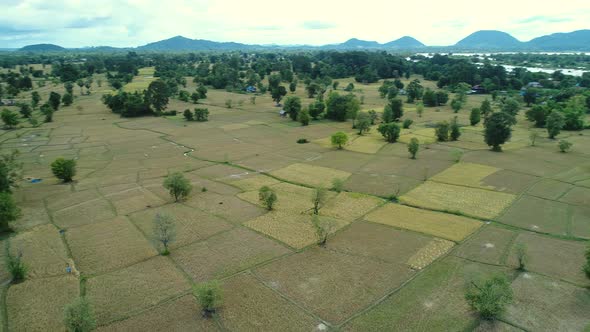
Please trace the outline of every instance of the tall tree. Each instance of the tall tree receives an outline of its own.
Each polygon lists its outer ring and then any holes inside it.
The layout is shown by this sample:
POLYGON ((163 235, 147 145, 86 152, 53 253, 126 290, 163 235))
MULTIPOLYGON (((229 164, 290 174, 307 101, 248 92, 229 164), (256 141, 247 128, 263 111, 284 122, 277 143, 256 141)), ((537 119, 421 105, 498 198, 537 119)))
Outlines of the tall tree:
POLYGON ((164 109, 166 109, 167 105, 169 101, 169 90, 167 85, 164 81, 160 80, 152 81, 145 92, 145 102, 152 107, 156 112, 156 114, 161 114, 164 109))
POLYGON ((505 143, 511 136, 512 131, 512 127, 516 122, 515 118, 511 115, 505 112, 494 112, 485 120, 484 125, 485 129, 484 136, 485 143, 489 146, 491 146, 493 151, 501 152, 501 145, 505 143))

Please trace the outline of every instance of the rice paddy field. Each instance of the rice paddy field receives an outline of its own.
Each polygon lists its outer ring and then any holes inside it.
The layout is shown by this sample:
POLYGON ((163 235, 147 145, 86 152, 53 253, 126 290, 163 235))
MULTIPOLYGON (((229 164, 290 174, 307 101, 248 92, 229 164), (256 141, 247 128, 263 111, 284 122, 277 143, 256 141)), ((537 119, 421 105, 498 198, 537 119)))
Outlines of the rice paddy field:
MULTIPOLYGON (((492 152, 483 142, 483 126, 469 126, 467 110, 480 104, 487 96, 469 95, 466 107, 455 115, 449 107, 427 108, 419 118, 414 105, 404 103, 405 119, 413 119, 412 127, 403 130, 397 143, 387 143, 374 127, 363 136, 356 135, 351 122, 312 121, 306 128, 282 116, 269 95, 258 95, 254 105, 248 95, 212 89, 199 103, 210 110, 209 122, 185 122, 181 115, 125 119, 111 113, 99 100, 110 88, 94 84, 91 95, 76 96, 74 104, 55 113, 53 122, 34 128, 24 121, 19 129, 0 131, 0 147, 4 154, 18 148, 24 179, 14 194, 24 215, 13 225, 15 232, 0 238, 0 331, 64 331, 63 307, 82 294, 92 303, 100 331, 590 331, 590 282, 581 271, 590 234, 590 130, 561 133, 558 138, 570 138, 574 145, 570 153, 559 153, 556 142, 541 131, 535 147, 528 143, 529 124, 521 114, 503 153, 492 152), (510 277, 515 300, 495 324, 481 320, 465 301, 465 288, 471 281, 502 273, 510 277), (222 306, 212 319, 203 318, 191 286, 208 280, 219 280, 223 294, 222 306), (170 255, 162 256, 153 234, 153 220, 158 213, 172 216, 177 238, 170 244, 170 255), (182 172, 194 188, 187 199, 176 204, 161 183, 172 172, 182 172), (320 246, 312 220, 312 192, 320 186, 329 190, 319 209, 320 222, 331 225, 326 246, 320 246), (76 158, 78 171, 72 183, 63 184, 52 176, 49 164, 58 157, 76 158), (433 124, 457 115, 463 134, 457 142, 436 142, 433 124), (11 285, 4 261, 8 252, 21 255, 29 269, 26 281, 11 285), (275 190, 278 200, 270 212, 259 201, 258 190, 265 185, 275 190), (517 272, 516 245, 526 245, 529 261, 526 272, 517 272), (330 145, 330 135, 339 130, 348 133, 350 142, 340 151, 330 145), (415 160, 409 158, 407 143, 417 137, 421 147, 415 160), (342 181, 342 191, 333 189, 334 180, 342 181), (296 144, 301 137, 310 141, 306 144, 296 144)), ((381 112, 386 101, 378 97, 379 84, 356 84, 355 95, 364 96, 363 109, 381 112)), ((141 91, 153 80, 154 68, 143 68, 124 91, 141 91)), ((181 111, 195 106, 172 98, 167 110, 181 111)), ((301 82, 294 94, 302 98, 304 107, 311 102, 301 82)), ((51 90, 64 92, 60 86, 37 88, 45 100, 51 90)), ((355 79, 338 79, 341 88, 355 79)), ((187 78, 189 93, 197 87, 187 78)), ((433 82, 422 82, 433 89, 433 82)))

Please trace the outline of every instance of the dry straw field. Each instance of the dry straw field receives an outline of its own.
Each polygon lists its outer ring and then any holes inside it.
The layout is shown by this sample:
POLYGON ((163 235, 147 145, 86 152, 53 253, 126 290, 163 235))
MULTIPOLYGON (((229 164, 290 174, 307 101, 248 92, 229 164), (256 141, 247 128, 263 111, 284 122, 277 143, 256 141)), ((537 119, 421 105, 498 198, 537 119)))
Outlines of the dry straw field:
MULTIPOLYGON (((77 96, 73 105, 56 112, 53 123, 0 131, 1 151, 19 150, 25 178, 41 178, 39 183, 24 181, 14 195, 24 214, 15 224, 16 233, 0 239, 0 254, 20 253, 30 270, 25 282, 9 285, 3 258, 0 267, 0 331, 63 331, 63 307, 82 294, 94 307, 99 331, 393 331, 523 330, 581 331, 590 327, 590 284, 580 270, 586 245, 590 237, 590 153, 590 131, 560 133, 560 138, 570 137, 576 143, 569 154, 560 153, 543 132, 534 148, 527 143, 529 123, 519 114, 513 140, 502 153, 491 152, 483 142, 481 126, 469 127, 467 110, 457 114, 464 135, 456 142, 435 142, 433 123, 453 118, 451 107, 427 108, 419 118, 413 104, 404 104, 405 118, 415 121, 411 128, 403 130, 398 143, 386 143, 374 127, 365 136, 357 136, 349 122, 312 121, 307 128, 280 116, 269 95, 259 95, 253 105, 248 95, 210 89, 207 99, 198 101, 211 112, 209 122, 185 122, 181 116, 124 119, 110 113, 99 99, 110 88, 94 86, 91 95, 77 96), (530 260, 527 272, 513 279, 515 300, 497 326, 479 320, 465 301, 464 288, 468 281, 498 273, 515 273, 515 245, 526 243, 530 260), (194 284, 215 279, 220 280, 224 301, 218 314, 212 319, 203 318, 191 289, 194 284), (172 216, 177 234, 168 256, 161 256, 152 233, 153 218, 160 213, 172 216), (329 189, 319 213, 322 222, 333 224, 325 247, 319 247, 312 219, 312 193, 317 186, 329 189), (194 187, 187 200, 175 203, 162 185, 165 175, 181 171, 194 187), (79 171, 71 184, 61 184, 51 174, 49 164, 57 157, 76 158, 79 171), (263 185, 274 189, 278 198, 274 211, 268 211, 260 204, 258 191, 263 185), (349 132, 350 140, 342 151, 331 147, 329 137, 336 131, 349 132), (415 136, 421 144, 416 160, 410 159, 406 145, 415 136), (343 181, 343 191, 332 190, 334 179, 343 181), (224 106, 229 98, 234 102, 231 109, 224 106), (295 143, 305 137, 310 144, 295 143)), ((358 84, 354 93, 365 98, 363 108, 381 112, 386 101, 377 94, 380 84, 358 84)), ((144 68, 125 91, 142 90, 153 78, 154 68, 144 68)), ((179 111, 195 106, 174 99, 168 107, 179 111)), ((302 81, 296 91, 305 106, 314 100, 306 97, 302 81)), ((485 96, 468 96, 468 108, 479 105, 485 96)), ((38 89, 45 100, 50 90, 38 89)), ((339 80, 342 88, 353 78, 339 80)), ((60 84, 52 89, 63 92, 60 84)))

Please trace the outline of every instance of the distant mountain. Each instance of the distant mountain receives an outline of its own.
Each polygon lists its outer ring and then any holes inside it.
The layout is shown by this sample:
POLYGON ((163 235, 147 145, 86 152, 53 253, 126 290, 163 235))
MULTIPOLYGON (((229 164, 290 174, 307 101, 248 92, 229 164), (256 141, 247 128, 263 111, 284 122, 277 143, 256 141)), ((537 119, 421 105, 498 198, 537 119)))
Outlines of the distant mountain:
POLYGON ((137 48, 138 50, 161 51, 179 51, 202 50, 225 50, 248 49, 252 48, 255 46, 231 42, 217 42, 199 39, 191 39, 181 36, 177 36, 172 38, 148 44, 137 48))
MULTIPOLYGON (((334 45, 332 46, 337 46, 337 48, 351 49, 362 48, 374 48, 379 47, 382 45, 375 41, 369 41, 361 40, 356 38, 352 38, 341 44, 334 45)), ((326 46, 330 46, 332 45, 328 45, 326 46)))
POLYGON ((578 30, 568 33, 556 33, 535 38, 526 43, 526 46, 531 49, 563 51, 576 51, 589 50, 590 46, 590 30, 578 30))
POLYGON ((458 42, 454 46, 458 48, 469 49, 486 49, 490 50, 507 49, 516 49, 523 46, 523 43, 518 40, 509 34, 501 31, 491 30, 481 30, 471 34, 458 42))
POLYGON ((389 47, 393 48, 406 49, 418 48, 425 47, 426 45, 412 37, 408 36, 404 36, 396 40, 383 44, 384 47, 389 47))
POLYGON ((31 45, 25 46, 19 49, 19 51, 28 52, 49 52, 62 51, 66 50, 66 49, 60 46, 52 44, 33 44, 35 45, 31 45))

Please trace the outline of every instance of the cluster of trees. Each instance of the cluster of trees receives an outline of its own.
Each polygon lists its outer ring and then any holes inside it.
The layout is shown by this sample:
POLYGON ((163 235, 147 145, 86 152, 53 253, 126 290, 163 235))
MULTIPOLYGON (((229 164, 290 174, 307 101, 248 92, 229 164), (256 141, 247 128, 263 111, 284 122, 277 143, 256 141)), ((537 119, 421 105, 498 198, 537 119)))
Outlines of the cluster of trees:
POLYGON ((188 121, 191 121, 204 122, 208 121, 209 111, 207 108, 195 108, 193 113, 188 109, 185 110, 183 114, 184 118, 188 121))

